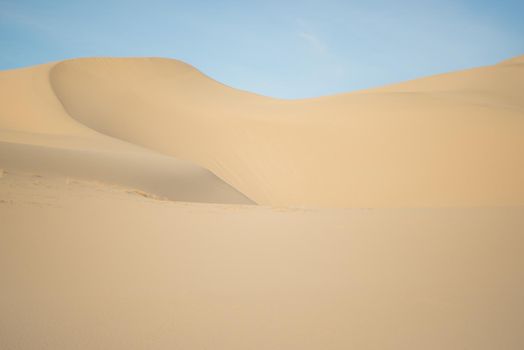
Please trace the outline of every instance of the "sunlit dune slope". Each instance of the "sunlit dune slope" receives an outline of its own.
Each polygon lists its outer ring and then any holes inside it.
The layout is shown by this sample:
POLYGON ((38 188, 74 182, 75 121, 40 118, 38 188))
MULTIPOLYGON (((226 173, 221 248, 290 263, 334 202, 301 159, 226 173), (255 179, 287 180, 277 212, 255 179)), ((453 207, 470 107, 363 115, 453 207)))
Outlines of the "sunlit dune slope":
POLYGON ((305 100, 277 100, 230 88, 207 77, 191 66, 175 60, 151 58, 97 58, 78 59, 0 73, 0 141, 11 146, 2 148, 0 159, 4 164, 33 168, 42 155, 56 154, 56 161, 40 162, 39 169, 120 183, 179 200, 233 203, 250 203, 246 196, 261 204, 301 206, 362 207, 524 205, 524 55, 492 66, 435 76, 370 90, 305 100), (76 156, 68 156, 77 162, 64 159, 72 152, 81 152, 76 156), (81 162, 88 170, 76 171, 81 162), (38 153, 28 156, 30 147, 38 153), (54 150, 51 154, 41 147, 54 150))
POLYGON ((78 122, 67 113, 51 87, 49 77, 49 71, 53 64, 10 71, 0 72, 0 168, 27 170, 41 174, 49 173, 108 182, 134 188, 174 200, 219 203, 252 203, 250 200, 206 169, 191 163, 160 154, 100 133, 78 122))
POLYGON ((431 77, 373 90, 305 100, 281 100, 268 98, 230 88, 212 80, 190 66, 175 60, 153 59, 79 59, 58 63, 51 69, 50 80, 55 93, 69 114, 78 121, 102 133, 193 162, 205 167, 258 203, 278 205, 364 207, 524 205, 524 70, 521 57, 498 65, 431 77))

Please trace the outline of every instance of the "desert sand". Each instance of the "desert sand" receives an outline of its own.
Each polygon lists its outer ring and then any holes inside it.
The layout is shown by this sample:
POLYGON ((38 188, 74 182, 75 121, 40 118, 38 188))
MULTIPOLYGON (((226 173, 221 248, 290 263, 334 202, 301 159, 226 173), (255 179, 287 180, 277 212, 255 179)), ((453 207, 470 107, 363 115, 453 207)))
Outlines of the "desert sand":
POLYGON ((449 349, 524 349, 524 73, 524 56, 491 66, 444 74, 369 90, 302 100, 278 100, 227 87, 180 61, 157 58, 84 58, 0 72, 0 349, 449 349))

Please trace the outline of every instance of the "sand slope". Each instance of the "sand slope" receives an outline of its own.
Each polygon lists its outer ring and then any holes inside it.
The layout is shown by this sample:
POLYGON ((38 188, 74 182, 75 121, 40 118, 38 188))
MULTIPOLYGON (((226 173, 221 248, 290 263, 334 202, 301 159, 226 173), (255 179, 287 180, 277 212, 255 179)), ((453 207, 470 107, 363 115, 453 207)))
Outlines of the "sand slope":
POLYGON ((278 205, 358 207, 457 206, 524 204, 524 137, 524 69, 519 59, 498 65, 432 77, 379 89, 314 99, 286 101, 267 98, 229 88, 209 79, 193 68, 177 61, 162 59, 79 59, 56 64, 51 71, 51 84, 57 96, 71 116, 86 125, 105 134, 198 163, 209 169, 258 203, 278 205))
MULTIPOLYGON (((431 77, 367 91, 303 100, 277 100, 233 89, 214 81, 187 64, 169 59, 77 59, 30 68, 0 73, 0 138, 24 144, 37 142, 41 145, 90 150, 144 153, 145 148, 165 154, 176 167, 202 173, 209 169, 226 183, 220 182, 211 174, 202 183, 205 188, 221 187, 217 192, 228 195, 203 198, 198 188, 194 201, 248 203, 247 199, 228 186, 228 184, 259 204, 319 207, 382 207, 524 205, 524 116, 524 66, 521 57, 497 65, 431 77), (61 135, 43 140, 42 135, 61 135), (181 159, 194 163, 181 165, 181 159)), ((188 192, 182 190, 180 200, 192 200, 188 192)), ((185 174, 170 183, 188 182, 185 174)), ((159 191, 176 199, 172 190, 159 191)))
POLYGON ((175 200, 218 203, 252 203, 249 199, 202 167, 170 157, 161 155, 143 148, 100 133, 78 122, 67 113, 51 87, 49 79, 49 70, 55 65, 50 64, 42 66, 11 71, 0 72, 0 167, 25 170, 48 174, 58 174, 96 180, 125 185, 175 200))

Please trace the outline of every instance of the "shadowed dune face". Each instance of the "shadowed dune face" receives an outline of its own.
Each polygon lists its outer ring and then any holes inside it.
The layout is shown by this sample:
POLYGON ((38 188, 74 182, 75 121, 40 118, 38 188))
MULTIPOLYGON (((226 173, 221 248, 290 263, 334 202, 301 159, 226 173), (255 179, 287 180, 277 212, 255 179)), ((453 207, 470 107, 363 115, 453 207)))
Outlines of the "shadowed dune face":
POLYGON ((78 121, 104 134, 196 163, 208 169, 258 203, 278 205, 344 207, 474 206, 481 205, 524 205, 524 137, 524 70, 520 58, 499 65, 437 76, 372 90, 306 100, 277 100, 239 91, 217 83, 186 64, 168 59, 78 59, 59 63, 50 70, 50 81, 54 91, 68 113, 78 121))
POLYGON ((93 180, 115 185, 124 186, 146 193, 151 196, 171 200, 188 202, 234 204, 253 204, 250 200, 207 170, 190 163, 178 160, 171 157, 145 152, 120 152, 107 150, 79 149, 43 146, 0 141, 0 168, 13 169, 20 169, 38 174, 53 174, 80 179, 93 180))
POLYGON ((253 202, 205 168, 196 165, 192 163, 156 153, 139 146, 124 142, 99 132, 77 121, 66 112, 50 86, 49 71, 53 63, 40 66, 10 71, 0 72, 0 168, 24 170, 40 174, 54 174, 94 180, 126 186, 148 192, 153 195, 179 201, 239 204, 252 204, 253 202))

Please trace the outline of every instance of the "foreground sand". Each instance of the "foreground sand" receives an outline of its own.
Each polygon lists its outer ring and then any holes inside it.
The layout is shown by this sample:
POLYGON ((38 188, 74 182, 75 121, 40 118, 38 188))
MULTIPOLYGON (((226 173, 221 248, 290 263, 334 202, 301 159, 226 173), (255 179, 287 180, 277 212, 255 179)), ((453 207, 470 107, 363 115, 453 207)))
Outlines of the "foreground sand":
POLYGON ((79 59, 0 73, 0 349, 523 349, 524 344, 524 56, 494 66, 447 74, 362 92, 295 101, 272 99, 225 87, 179 61, 161 59, 79 59))
POLYGON ((155 200, 115 186, 22 173, 7 173, 0 181, 0 221, 3 227, 0 245, 0 349, 349 349, 521 349, 524 345, 522 326, 524 322, 524 208, 386 209, 293 210, 251 206, 194 204, 155 200))

